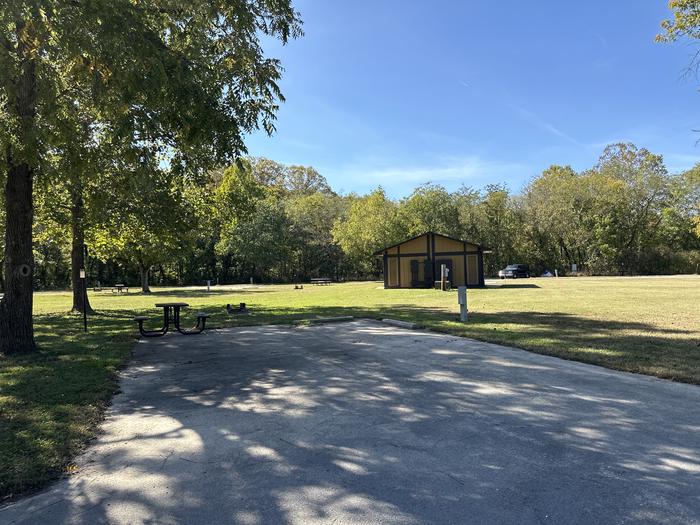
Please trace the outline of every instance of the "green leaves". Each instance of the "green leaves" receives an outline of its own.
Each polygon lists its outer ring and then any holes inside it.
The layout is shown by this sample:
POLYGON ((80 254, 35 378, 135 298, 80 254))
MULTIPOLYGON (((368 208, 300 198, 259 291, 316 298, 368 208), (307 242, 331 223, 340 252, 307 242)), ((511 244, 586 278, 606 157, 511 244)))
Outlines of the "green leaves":
POLYGON ((398 242, 407 236, 400 226, 398 219, 398 207, 396 203, 388 199, 383 189, 379 187, 367 196, 352 198, 348 214, 346 220, 337 220, 333 227, 333 238, 353 264, 356 274, 371 274, 376 266, 376 262, 372 254, 381 247, 398 242))
POLYGON ((656 36, 656 40, 660 42, 671 42, 684 37, 692 39, 696 39, 700 38, 700 4, 695 0, 671 0, 667 3, 669 8, 673 13, 673 18, 662 21, 661 26, 664 32, 656 36))
MULTIPOLYGON (((46 199, 64 205, 68 194, 74 203, 87 201, 94 220, 94 243, 108 257, 136 257, 142 266, 173 252, 190 240, 191 209, 183 205, 182 187, 213 167, 225 165, 246 152, 243 136, 261 127, 271 133, 282 94, 277 84, 281 76, 281 63, 264 54, 260 41, 263 34, 284 42, 301 34, 301 21, 290 0, 163 0, 145 1, 123 0, 64 1, 58 0, 18 0, 1 4, 0 15, 0 148, 10 171, 30 180, 39 174, 46 199), (106 174, 115 177, 99 186, 89 184, 106 174), (180 180, 163 180, 166 175, 180 180)), ((32 242, 30 226, 34 200, 28 190, 16 206, 27 213, 6 216, 9 245, 25 252, 32 242)), ((31 305, 31 286, 17 288, 21 301, 8 293, 1 306, 17 311, 10 301, 31 305)), ((30 334, 31 310, 21 320, 28 328, 21 333, 30 334)), ((62 223, 61 214, 51 212, 47 218, 62 223)), ((27 187, 25 179, 13 178, 17 186, 27 187)), ((85 226, 72 224, 74 231, 83 231, 85 226)), ((7 261, 20 255, 8 253, 7 261)))
MULTIPOLYGON (((696 0, 670 0, 667 5, 673 14, 673 18, 662 21, 661 24, 662 32, 656 36, 656 41, 666 43, 674 42, 678 40, 688 40, 695 44, 700 37, 700 3, 696 0)), ((693 53, 689 64, 685 72, 686 76, 696 75, 700 62, 700 52, 693 53)))

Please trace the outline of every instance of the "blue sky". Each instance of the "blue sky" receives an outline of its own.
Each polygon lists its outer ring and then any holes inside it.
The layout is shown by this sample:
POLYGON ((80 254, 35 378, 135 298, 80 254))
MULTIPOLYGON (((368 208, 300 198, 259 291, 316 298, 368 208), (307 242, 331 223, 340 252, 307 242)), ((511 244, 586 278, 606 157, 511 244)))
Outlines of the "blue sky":
POLYGON ((287 100, 278 112, 277 132, 272 138, 260 132, 247 138, 250 153, 283 162, 316 167, 337 191, 364 193, 381 184, 393 198, 405 196, 418 184, 430 181, 454 189, 464 184, 477 188, 500 181, 516 191, 551 164, 569 164, 579 171, 593 165, 608 142, 629 141, 663 155, 670 172, 685 169, 700 161, 698 104, 697 78, 683 78, 683 72, 696 48, 687 43, 655 44, 660 21, 670 15, 663 0, 561 2, 557 1, 394 1, 386 0, 342 2, 315 0, 298 0, 295 4, 304 19, 305 36, 285 46, 266 41, 265 52, 282 60, 285 70, 281 86, 287 100))

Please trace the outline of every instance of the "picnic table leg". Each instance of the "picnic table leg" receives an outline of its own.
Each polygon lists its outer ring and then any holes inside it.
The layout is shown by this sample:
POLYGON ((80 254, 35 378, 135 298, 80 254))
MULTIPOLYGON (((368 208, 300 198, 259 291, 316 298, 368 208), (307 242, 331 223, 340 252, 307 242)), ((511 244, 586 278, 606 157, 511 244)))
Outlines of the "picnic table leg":
POLYGON ((173 323, 175 328, 179 331, 180 331, 180 317, 179 315, 180 311, 180 307, 173 307, 173 323))
POLYGON ((154 335, 150 335, 153 337, 165 335, 168 332, 170 323, 169 318, 169 308, 164 308, 164 315, 163 328, 160 330, 150 332, 154 335))
POLYGON ((207 317, 198 316, 197 319, 197 323, 194 329, 195 330, 199 330, 195 333, 202 333, 200 332, 204 331, 207 317))
POLYGON ((194 335, 202 333, 204 331, 206 322, 206 316, 201 316, 203 315, 198 314, 197 318, 197 322, 194 328, 189 330, 180 328, 180 324, 179 313, 178 311, 177 320, 177 324, 176 329, 183 335, 194 335))
POLYGON ((144 320, 146 318, 136 318, 138 322, 140 334, 144 337, 159 337, 164 335, 168 332, 169 326, 169 313, 167 308, 164 308, 164 320, 163 327, 158 330, 145 330, 143 326, 144 320))
MULTIPOLYGON (((187 330, 183 329, 180 325, 180 307, 174 307, 174 325, 177 331, 184 335, 191 335, 195 333, 199 333, 192 330, 187 330)), ((198 329, 199 324, 199 319, 197 325, 194 330, 198 329)))
POLYGON ((143 337, 161 337, 167 333, 167 327, 160 330, 145 330, 143 327, 143 321, 139 319, 139 331, 143 337))

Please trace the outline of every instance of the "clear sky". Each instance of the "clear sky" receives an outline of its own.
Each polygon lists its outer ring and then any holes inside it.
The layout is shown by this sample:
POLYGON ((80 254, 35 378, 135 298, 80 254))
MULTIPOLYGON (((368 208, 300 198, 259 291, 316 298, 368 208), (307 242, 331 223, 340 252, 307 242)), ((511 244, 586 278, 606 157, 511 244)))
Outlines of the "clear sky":
POLYGON ((337 191, 364 193, 381 184, 393 198, 405 196, 418 184, 430 181, 454 189, 464 184, 479 188, 489 183, 505 182, 515 192, 551 164, 569 164, 579 171, 594 165, 605 144, 628 140, 662 155, 672 173, 700 162, 699 128, 700 80, 682 74, 696 48, 687 43, 655 44, 660 21, 670 15, 664 0, 524 1, 520 0, 480 1, 356 0, 352 1, 298 0, 294 3, 303 16, 305 36, 285 46, 266 41, 265 52, 282 60, 285 70, 281 86, 287 100, 278 112, 277 133, 271 138, 260 132, 247 138, 250 153, 285 163, 311 165, 320 171, 337 191))

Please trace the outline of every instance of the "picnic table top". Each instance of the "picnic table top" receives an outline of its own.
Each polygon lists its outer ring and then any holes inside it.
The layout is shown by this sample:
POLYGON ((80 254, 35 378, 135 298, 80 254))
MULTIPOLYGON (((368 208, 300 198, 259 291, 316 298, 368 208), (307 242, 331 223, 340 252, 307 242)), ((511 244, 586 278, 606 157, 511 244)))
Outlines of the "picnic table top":
POLYGON ((124 284, 118 283, 113 285, 115 286, 113 287, 126 287, 126 285, 124 284))
POLYGON ((168 302, 164 303, 156 303, 155 306, 158 307, 188 307, 189 305, 188 303, 180 302, 168 302))

